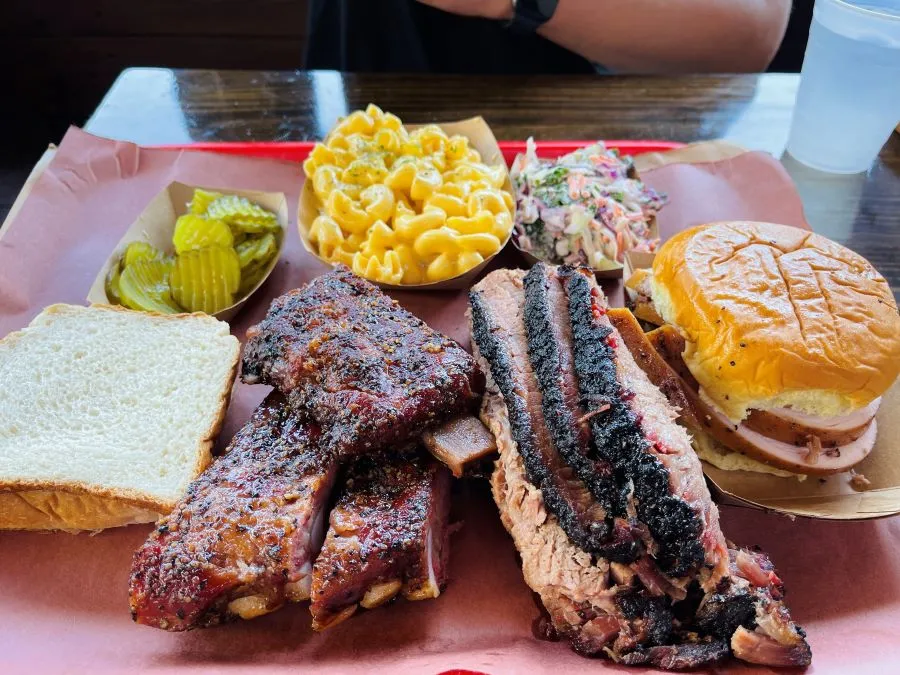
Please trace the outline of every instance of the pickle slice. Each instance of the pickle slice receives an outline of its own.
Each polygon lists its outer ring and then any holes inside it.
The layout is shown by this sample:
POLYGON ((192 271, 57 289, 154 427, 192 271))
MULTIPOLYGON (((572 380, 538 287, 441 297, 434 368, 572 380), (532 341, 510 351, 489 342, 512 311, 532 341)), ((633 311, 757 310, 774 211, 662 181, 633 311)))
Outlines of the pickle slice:
POLYGON ((115 304, 122 304, 119 285, 122 267, 121 266, 121 261, 118 261, 111 266, 105 280, 105 289, 107 297, 110 303, 115 304))
POLYGON ((235 298, 241 299, 251 292, 264 277, 267 269, 267 263, 253 263, 241 271, 241 282, 235 298))
POLYGON ((250 201, 249 199, 235 195, 226 195, 216 199, 208 206, 206 215, 224 222, 234 230, 250 233, 271 232, 277 231, 280 227, 275 214, 250 201))
POLYGON ((239 259, 234 249, 227 247, 210 247, 187 251, 178 255, 170 279, 172 294, 177 303, 189 311, 197 311, 213 314, 233 305, 235 294, 240 286, 241 274, 239 259))
POLYGON ((257 263, 263 267, 273 256, 277 251, 277 243, 274 235, 270 233, 266 233, 260 237, 251 237, 235 247, 240 263, 241 270, 247 269, 251 264, 257 263))
POLYGON ((173 236, 173 242, 176 252, 180 254, 189 250, 205 248, 212 246, 232 247, 234 239, 230 228, 222 221, 193 214, 184 214, 177 219, 173 236))
POLYGON ((163 252, 146 242, 140 241, 134 241, 129 244, 126 249, 122 258, 121 265, 126 267, 140 260, 161 260, 164 256, 163 252))
POLYGON ((169 284, 169 279, 172 263, 168 260, 149 260, 143 259, 126 266, 119 276, 118 285, 121 304, 132 309, 144 311, 154 311, 162 313, 177 313, 183 311, 173 300, 169 284))
POLYGON ((223 196, 222 193, 196 188, 188 205, 188 209, 190 213, 200 215, 205 214, 210 204, 215 200, 223 196))

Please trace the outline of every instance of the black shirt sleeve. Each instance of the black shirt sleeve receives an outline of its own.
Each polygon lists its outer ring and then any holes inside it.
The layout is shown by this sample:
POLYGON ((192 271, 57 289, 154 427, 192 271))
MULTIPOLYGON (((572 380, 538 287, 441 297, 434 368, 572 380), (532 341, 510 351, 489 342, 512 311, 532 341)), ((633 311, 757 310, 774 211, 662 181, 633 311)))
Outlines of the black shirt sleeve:
POLYGON ((502 22, 454 15, 427 6, 413 0, 311 0, 309 40, 305 64, 308 69, 331 69, 349 72, 420 72, 485 74, 586 73, 595 72, 588 60, 537 35, 525 36, 515 35, 503 27, 502 22))

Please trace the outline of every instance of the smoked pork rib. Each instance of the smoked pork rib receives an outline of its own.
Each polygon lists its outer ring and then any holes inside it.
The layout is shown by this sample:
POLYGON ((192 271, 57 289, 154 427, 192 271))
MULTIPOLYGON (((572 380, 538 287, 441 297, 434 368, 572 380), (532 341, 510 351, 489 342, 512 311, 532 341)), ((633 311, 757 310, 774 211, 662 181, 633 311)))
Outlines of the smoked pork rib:
POLYGON ((330 517, 330 525, 323 548, 313 567, 311 602, 314 629, 323 630, 337 624, 355 613, 358 605, 371 610, 401 594, 411 601, 438 597, 446 579, 448 523, 450 500, 450 478, 448 470, 434 460, 415 455, 410 457, 359 457, 348 469, 344 486, 330 517))
POLYGON ((270 384, 287 395, 292 405, 310 414, 321 426, 331 445, 343 453, 374 451, 410 441, 431 426, 475 406, 484 386, 484 377, 472 357, 455 342, 437 332, 397 304, 370 283, 352 274, 346 267, 340 266, 303 287, 275 299, 263 321, 248 330, 241 373, 245 382, 270 384))
POLYGON ((339 467, 321 443, 319 427, 296 416, 280 395, 274 392, 259 406, 245 426, 235 436, 224 455, 215 461, 188 489, 186 496, 158 526, 134 556, 129 588, 132 616, 136 622, 172 631, 211 626, 237 617, 250 618, 275 610, 286 602, 309 599, 313 562, 324 537, 327 502, 339 467))
MULTIPOLYGON (((589 271, 537 265, 528 273, 503 269, 486 277, 470 294, 470 313, 476 354, 489 376, 481 417, 496 435, 500 456, 491 483, 503 520, 521 555, 526 583, 539 594, 556 631, 569 639, 576 650, 587 655, 606 654, 625 664, 650 664, 669 669, 684 669, 714 662, 732 653, 743 660, 772 665, 806 665, 811 658, 802 630, 795 626, 781 600, 782 587, 766 556, 727 546, 687 432, 673 421, 677 414, 642 372, 606 317, 606 301, 589 271), (577 484, 595 500, 614 496, 581 513, 605 518, 605 536, 615 530, 607 525, 610 516, 633 536, 639 547, 637 556, 617 560, 590 546, 568 522, 569 514, 553 489, 574 477, 568 458, 574 457, 577 484), (545 440, 536 458, 556 457, 556 463, 541 463, 542 475, 534 470, 536 437, 545 440), (596 466, 604 481, 597 485, 584 470, 596 466), (574 428, 550 430, 562 420, 574 428)), ((580 519, 581 529, 590 527, 589 518, 580 519)))

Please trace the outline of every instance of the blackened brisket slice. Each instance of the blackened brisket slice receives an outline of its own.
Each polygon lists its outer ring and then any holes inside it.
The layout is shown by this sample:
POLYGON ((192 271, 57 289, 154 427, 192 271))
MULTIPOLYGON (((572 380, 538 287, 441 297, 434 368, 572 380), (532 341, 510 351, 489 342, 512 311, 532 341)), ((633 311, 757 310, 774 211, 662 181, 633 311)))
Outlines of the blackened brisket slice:
POLYGON ((132 616, 136 622, 174 631, 209 626, 237 617, 250 618, 275 610, 287 600, 302 601, 309 597, 313 561, 324 536, 327 501, 337 473, 337 464, 320 448, 318 426, 298 419, 278 394, 272 394, 259 406, 245 426, 235 435, 224 456, 216 460, 188 489, 186 496, 158 526, 134 556, 129 587, 132 616))
POLYGON ((673 422, 677 414, 644 374, 606 319, 606 304, 591 275, 563 268, 556 273, 566 278, 568 316, 574 325, 576 372, 584 378, 606 378, 585 391, 579 378, 580 408, 598 412, 588 417, 591 424, 606 418, 609 429, 593 429, 591 450, 614 465, 616 480, 633 489, 627 509, 652 521, 654 531, 647 536, 650 553, 626 565, 587 553, 565 530, 528 470, 529 449, 519 447, 513 418, 519 402, 508 395, 501 383, 510 367, 482 353, 482 345, 502 354, 509 337, 497 326, 479 319, 485 296, 497 294, 496 288, 521 288, 524 273, 503 269, 486 277, 471 293, 471 319, 476 355, 489 377, 481 417, 496 435, 500 456, 491 483, 503 522, 520 552, 526 582, 541 598, 556 631, 570 640, 574 649, 585 654, 604 654, 625 664, 650 664, 669 669, 693 668, 718 661, 730 652, 752 663, 807 665, 811 657, 802 631, 793 623, 781 600, 780 584, 765 556, 748 557, 747 552, 728 548, 718 524, 718 511, 712 503, 686 431, 673 422), (650 504, 668 497, 679 501, 672 521, 665 518, 667 507, 643 511, 638 490, 650 504), (663 574, 656 561, 666 554, 669 574, 663 574), (588 338, 593 337, 608 349, 594 350, 588 338), (684 566, 685 550, 693 555, 693 562, 684 566), (496 339, 497 344, 478 334, 485 331, 496 339), (679 578, 671 575, 678 567, 686 567, 679 578))
POLYGON ((471 356, 454 341, 437 332, 397 304, 370 283, 352 274, 346 267, 338 266, 335 270, 317 278, 305 286, 275 299, 263 321, 248 330, 241 369, 244 382, 270 384, 289 396, 291 404, 311 415, 322 427, 330 443, 341 452, 372 451, 405 443, 435 424, 473 407, 483 389, 484 378, 471 356))
POLYGON ((651 596, 626 566, 592 555, 575 544, 548 510, 541 493, 527 477, 523 459, 510 431, 511 423, 504 400, 489 377, 488 390, 483 401, 482 418, 496 436, 500 456, 491 479, 493 496, 499 508, 502 521, 520 553, 524 578, 529 587, 538 594, 548 614, 555 633, 571 642, 573 649, 586 656, 604 655, 631 664, 646 663, 669 669, 695 668, 715 663, 728 654, 728 639, 682 635, 674 630, 673 612, 666 598, 651 596))
POLYGON ((590 451, 591 435, 588 419, 596 410, 582 407, 573 362, 571 325, 565 318, 568 312, 568 301, 555 267, 540 263, 531 268, 524 280, 524 320, 527 338, 529 360, 540 387, 544 419, 557 451, 588 487, 599 505, 609 514, 625 514, 625 497, 617 486, 611 463, 590 451))
POLYGON ((372 608, 389 601, 399 593, 411 601, 438 597, 446 579, 450 472, 435 461, 415 455, 410 457, 360 457, 348 468, 344 487, 330 517, 330 526, 321 552, 314 565, 310 610, 313 616, 313 629, 323 630, 337 624, 355 613, 357 607, 372 608))
POLYGON ((521 455, 530 481, 540 489, 548 510, 556 516, 567 535, 585 551, 604 552, 605 557, 626 562, 634 559, 639 552, 638 542, 631 532, 613 529, 611 514, 595 500, 587 486, 565 462, 555 446, 547 427, 541 393, 528 356, 528 346, 523 314, 524 294, 522 272, 501 270, 489 276, 493 283, 482 283, 469 294, 473 341, 480 355, 489 365, 492 378, 505 400, 512 434, 521 455))
POLYGON ((724 539, 718 527, 718 511, 712 503, 703 478, 700 462, 692 451, 688 434, 673 421, 676 414, 636 364, 606 316, 606 300, 590 271, 562 267, 559 272, 565 278, 575 355, 575 369, 579 384, 582 406, 589 409, 609 406, 589 419, 594 446, 601 457, 613 465, 619 483, 632 485, 638 519, 647 525, 657 547, 655 558, 661 569, 670 577, 689 577, 699 570, 705 588, 712 588, 725 571, 728 559, 724 539))

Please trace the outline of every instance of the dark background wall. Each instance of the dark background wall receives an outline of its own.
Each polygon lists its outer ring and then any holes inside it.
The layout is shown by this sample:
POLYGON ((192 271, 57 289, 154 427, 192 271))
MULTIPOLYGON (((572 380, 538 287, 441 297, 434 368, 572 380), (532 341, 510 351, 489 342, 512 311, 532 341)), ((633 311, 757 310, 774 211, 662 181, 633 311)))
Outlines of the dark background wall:
POLYGON ((69 123, 82 124, 122 69, 132 66, 147 66, 240 69, 295 69, 301 67, 306 35, 307 0, 0 0, 0 68, 5 80, 0 93, 5 121, 19 130, 13 143, 23 149, 58 139, 69 123))

